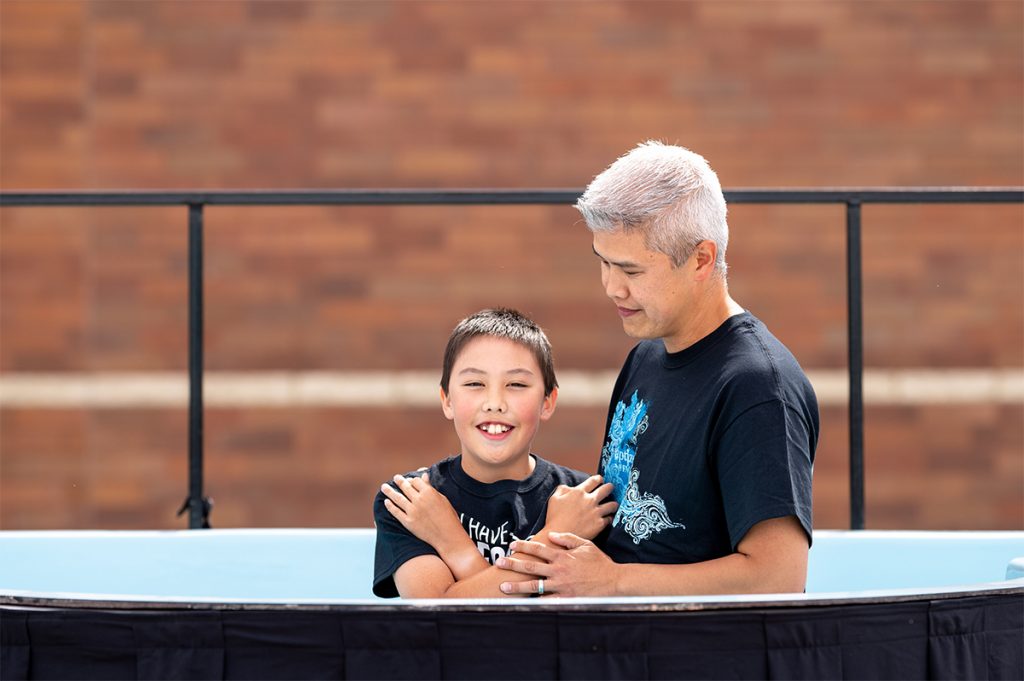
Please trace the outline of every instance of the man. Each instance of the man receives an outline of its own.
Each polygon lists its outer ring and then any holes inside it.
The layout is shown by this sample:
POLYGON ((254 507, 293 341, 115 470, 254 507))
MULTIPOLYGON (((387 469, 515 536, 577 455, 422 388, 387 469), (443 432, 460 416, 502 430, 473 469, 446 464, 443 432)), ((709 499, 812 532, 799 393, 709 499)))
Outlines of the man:
POLYGON ((730 297, 726 279, 727 207, 716 175, 702 157, 684 148, 648 142, 629 152, 596 177, 576 205, 593 234, 593 250, 600 262, 602 281, 628 335, 641 340, 623 365, 612 397, 599 473, 613 484, 619 508, 607 533, 593 543, 571 534, 551 533, 548 543, 517 541, 511 545, 514 554, 496 561, 500 567, 538 577, 526 581, 501 583, 502 592, 594 596, 799 592, 804 589, 811 534, 811 474, 819 424, 815 393, 793 355, 755 318, 730 297))

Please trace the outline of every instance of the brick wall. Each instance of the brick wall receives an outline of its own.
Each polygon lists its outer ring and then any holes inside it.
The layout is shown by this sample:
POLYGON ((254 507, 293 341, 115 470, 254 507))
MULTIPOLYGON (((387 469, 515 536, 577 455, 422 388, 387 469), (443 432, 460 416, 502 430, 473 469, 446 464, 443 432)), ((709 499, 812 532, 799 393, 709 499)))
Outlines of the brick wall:
MULTIPOLYGON (((0 3, 0 185, 3 189, 423 187, 579 187, 635 142, 652 137, 692 147, 710 159, 725 186, 1024 185, 1024 12, 1019 2, 418 2, 4 2, 0 3)), ((616 369, 630 345, 601 291, 586 231, 569 207, 219 208, 207 210, 206 366, 209 371, 434 370, 449 330, 460 317, 487 305, 511 305, 532 313, 550 334, 560 369, 616 369)), ((86 377, 99 372, 184 372, 186 361, 186 213, 174 208, 2 208, 0 223, 0 378, 40 371, 86 377)), ((1024 208, 1017 206, 867 206, 864 211, 865 360, 869 369, 1024 369, 1024 208)), ((431 407, 238 406, 208 409, 206 479, 217 526, 366 526, 369 499, 382 478, 438 459, 456 446, 451 426, 431 407)), ((0 528, 180 527, 175 512, 185 494, 187 434, 184 408, 5 407, 0 410, 0 528)), ((867 506, 869 527, 995 529, 1024 527, 1024 411, 1020 402, 957 403, 870 404, 867 413, 867 506)), ((846 354, 843 213, 841 207, 731 206, 730 284, 735 298, 767 322, 808 370, 842 370, 846 354)), ((825 405, 814 495, 818 527, 847 525, 846 418, 843 405, 825 405)), ((565 405, 541 431, 536 450, 567 464, 592 470, 601 444, 604 408, 565 405)))

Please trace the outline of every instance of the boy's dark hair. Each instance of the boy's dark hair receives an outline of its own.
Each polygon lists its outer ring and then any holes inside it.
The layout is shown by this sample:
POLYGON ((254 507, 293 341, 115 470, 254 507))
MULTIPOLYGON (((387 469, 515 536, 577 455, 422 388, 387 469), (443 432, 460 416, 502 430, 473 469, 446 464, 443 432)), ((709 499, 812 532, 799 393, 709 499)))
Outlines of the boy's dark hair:
POLYGON ((531 351, 537 361, 544 382, 545 396, 549 395, 558 385, 555 375, 551 345, 543 330, 533 321, 516 310, 504 308, 484 309, 467 317, 458 323, 450 335, 445 351, 440 385, 447 395, 451 374, 456 359, 468 342, 477 336, 489 336, 508 339, 525 347, 531 351))

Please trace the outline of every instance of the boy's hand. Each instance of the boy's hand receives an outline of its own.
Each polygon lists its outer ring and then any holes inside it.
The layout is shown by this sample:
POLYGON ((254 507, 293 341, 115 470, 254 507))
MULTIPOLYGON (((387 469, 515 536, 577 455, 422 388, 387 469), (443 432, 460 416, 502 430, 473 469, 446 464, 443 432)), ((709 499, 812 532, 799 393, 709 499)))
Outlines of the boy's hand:
POLYGON ((611 493, 614 486, 610 483, 601 484, 603 479, 600 475, 594 475, 573 488, 561 484, 549 498, 547 510, 545 527, 549 530, 572 533, 587 539, 595 538, 611 521, 618 508, 618 504, 613 500, 604 501, 611 493))
POLYGON ((401 475, 394 475, 394 486, 384 483, 380 490, 385 496, 384 506, 406 529, 419 539, 431 545, 447 565, 457 580, 472 575, 487 567, 487 562, 466 533, 454 509, 447 498, 430 485, 427 472, 418 477, 408 478, 401 475))
POLYGON ((433 488, 424 472, 421 476, 410 478, 399 475, 394 476, 394 487, 386 483, 381 486, 381 490, 386 497, 384 504, 387 510, 401 522, 403 526, 419 539, 437 548, 437 542, 443 542, 448 533, 464 533, 461 523, 448 499, 433 488))

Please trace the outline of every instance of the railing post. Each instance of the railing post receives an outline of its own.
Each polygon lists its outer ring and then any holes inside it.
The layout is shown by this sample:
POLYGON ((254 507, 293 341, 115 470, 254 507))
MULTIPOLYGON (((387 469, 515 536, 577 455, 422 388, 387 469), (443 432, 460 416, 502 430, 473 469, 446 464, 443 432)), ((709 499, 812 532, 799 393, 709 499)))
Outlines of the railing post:
POLYGON ((189 529, 209 528, 209 514, 212 502, 203 496, 203 371, 204 367, 203 346, 203 203, 189 203, 188 262, 189 360, 189 415, 188 426, 189 482, 188 495, 177 515, 189 511, 189 529))
POLYGON ((863 347, 861 225, 861 202, 859 198, 849 200, 846 206, 848 337, 849 399, 849 445, 850 527, 854 530, 865 529, 864 492, 864 417, 863 394, 863 347))

